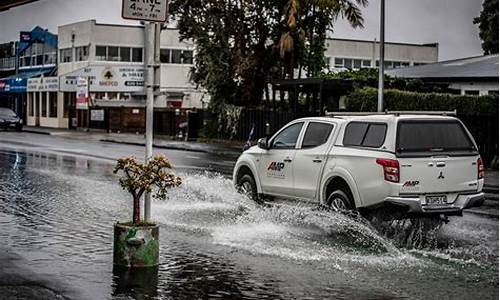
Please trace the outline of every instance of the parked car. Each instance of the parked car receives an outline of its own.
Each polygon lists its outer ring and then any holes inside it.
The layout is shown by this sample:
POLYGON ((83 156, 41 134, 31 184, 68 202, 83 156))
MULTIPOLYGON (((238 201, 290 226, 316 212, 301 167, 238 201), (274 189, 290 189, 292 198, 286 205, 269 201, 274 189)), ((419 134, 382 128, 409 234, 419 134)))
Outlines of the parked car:
POLYGON ((23 126, 23 122, 22 121, 13 110, 6 108, 0 108, 0 128, 2 128, 5 130, 12 128, 18 131, 21 131, 23 126))
POLYGON ((245 151, 238 159, 234 169, 233 182, 239 190, 254 199, 280 198, 313 202, 338 210, 349 210, 356 209, 366 211, 376 208, 386 208, 397 209, 405 214, 444 215, 461 215, 464 208, 481 205, 485 199, 482 190, 484 182, 484 165, 472 136, 461 121, 449 115, 391 112, 383 114, 348 115, 342 114, 325 117, 303 118, 290 122, 270 138, 260 139, 257 145, 245 151))

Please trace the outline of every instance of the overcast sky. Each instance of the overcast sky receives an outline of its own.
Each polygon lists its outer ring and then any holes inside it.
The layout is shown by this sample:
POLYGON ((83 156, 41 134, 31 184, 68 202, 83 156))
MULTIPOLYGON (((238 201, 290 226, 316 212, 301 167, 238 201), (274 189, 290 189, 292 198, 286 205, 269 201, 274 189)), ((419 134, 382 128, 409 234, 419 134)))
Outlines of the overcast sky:
MULTIPOLYGON (((439 43, 439 59, 444 60, 478 55, 482 54, 477 26, 472 23, 474 17, 480 15, 482 0, 386 0, 386 41, 416 43, 439 43)), ((121 19, 121 0, 43 0, 16 8, 0 13, 0 43, 18 39, 19 31, 32 29, 36 25, 47 28, 52 32, 57 33, 57 26, 83 20, 94 19, 102 23, 138 24, 135 22, 128 22, 121 19)), ((339 20, 334 29, 333 37, 372 40, 379 37, 379 10, 380 0, 368 0, 369 4, 363 11, 365 22, 365 28, 353 30, 345 21, 339 20)))

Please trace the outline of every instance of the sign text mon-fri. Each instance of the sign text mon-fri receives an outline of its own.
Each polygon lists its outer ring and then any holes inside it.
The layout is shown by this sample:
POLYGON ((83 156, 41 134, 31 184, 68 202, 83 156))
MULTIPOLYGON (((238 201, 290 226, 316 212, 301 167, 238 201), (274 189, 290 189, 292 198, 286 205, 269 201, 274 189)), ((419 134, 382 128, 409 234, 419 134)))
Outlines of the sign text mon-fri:
POLYGON ((167 21, 168 5, 168 0, 123 0, 122 5, 122 16, 124 19, 139 20, 163 23, 167 21))

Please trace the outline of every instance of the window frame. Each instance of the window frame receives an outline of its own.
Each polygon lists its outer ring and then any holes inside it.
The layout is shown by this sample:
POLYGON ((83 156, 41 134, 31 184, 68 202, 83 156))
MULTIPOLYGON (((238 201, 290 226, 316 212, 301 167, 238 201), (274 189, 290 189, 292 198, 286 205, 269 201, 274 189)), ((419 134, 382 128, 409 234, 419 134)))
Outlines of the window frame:
POLYGON ((313 120, 315 121, 308 121, 305 127, 304 132, 301 139, 300 140, 300 145, 298 149, 301 150, 307 150, 316 148, 324 145, 328 143, 331 138, 333 133, 335 129, 336 124, 334 123, 318 121, 313 120), (304 147, 303 145, 307 130, 312 123, 324 124, 332 126, 331 127, 331 129, 324 143, 317 145, 313 147, 304 147))
POLYGON ((305 121, 301 121, 299 122, 295 122, 285 127, 284 127, 273 136, 268 142, 269 148, 268 150, 290 150, 297 149, 297 145, 299 142, 300 141, 301 143, 301 136, 302 132, 304 129, 304 124, 306 124, 306 122, 305 121), (301 128, 297 137, 297 140, 294 146, 293 147, 279 148, 274 148, 272 147, 273 143, 278 136, 284 131, 292 126, 296 125, 297 124, 301 124, 302 127, 301 128))
POLYGON ((342 141, 342 145, 345 147, 366 148, 371 149, 378 149, 382 147, 384 145, 387 138, 387 134, 388 124, 384 122, 359 121, 352 121, 347 124, 346 125, 343 134, 342 141), (345 143, 346 133, 348 126, 352 124, 357 124, 355 123, 361 124, 365 124, 369 125, 367 126, 360 144, 359 145, 351 144, 347 144, 345 143), (371 125, 383 125, 385 130, 384 133, 384 137, 380 145, 376 146, 367 146, 363 145, 363 143, 365 139, 371 125))

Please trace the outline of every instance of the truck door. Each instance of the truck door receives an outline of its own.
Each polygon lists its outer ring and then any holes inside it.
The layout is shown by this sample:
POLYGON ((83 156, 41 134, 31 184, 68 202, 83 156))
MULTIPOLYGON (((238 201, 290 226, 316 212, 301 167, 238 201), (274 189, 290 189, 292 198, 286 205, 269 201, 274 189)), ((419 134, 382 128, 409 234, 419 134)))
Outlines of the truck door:
POLYGON ((315 199, 320 174, 326 161, 328 149, 331 143, 328 142, 333 132, 334 124, 330 123, 313 121, 308 123, 300 146, 295 155, 295 161, 293 165, 294 169, 294 182, 295 196, 299 198, 310 200, 315 199))
POLYGON ((304 123, 300 122, 289 125, 281 130, 269 143, 269 149, 263 152, 259 164, 259 174, 262 191, 266 194, 288 197, 293 197, 294 193, 293 188, 293 166, 296 150, 296 145, 304 123))

